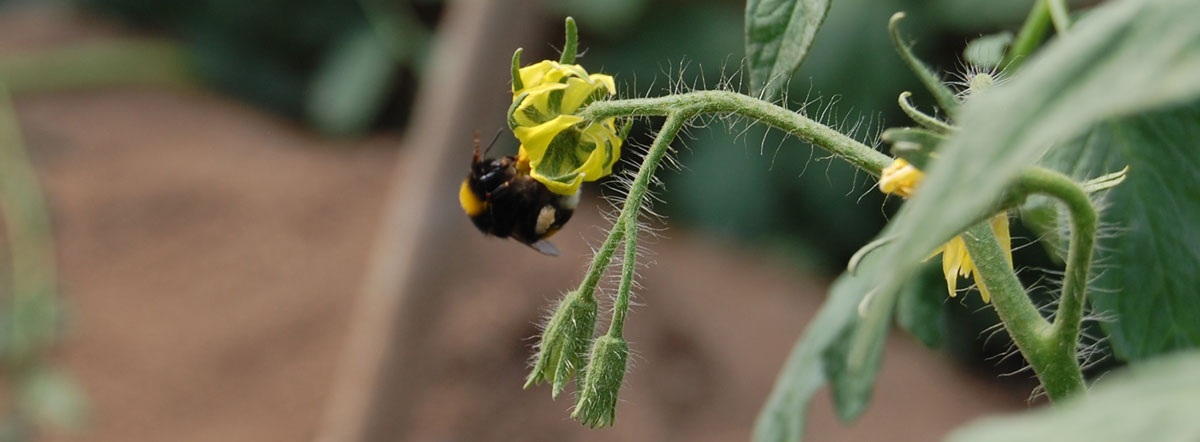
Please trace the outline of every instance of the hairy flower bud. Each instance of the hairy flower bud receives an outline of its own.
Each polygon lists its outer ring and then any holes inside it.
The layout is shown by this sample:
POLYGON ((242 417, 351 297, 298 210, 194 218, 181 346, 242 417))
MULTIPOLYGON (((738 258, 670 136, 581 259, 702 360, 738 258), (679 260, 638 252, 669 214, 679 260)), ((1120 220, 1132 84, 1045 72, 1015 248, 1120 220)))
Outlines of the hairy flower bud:
POLYGON ((541 338, 538 355, 535 365, 526 382, 525 388, 544 382, 552 383, 552 397, 556 398, 576 371, 584 365, 584 357, 594 332, 598 307, 594 297, 590 295, 583 297, 579 291, 573 291, 566 295, 548 322, 541 338))
POLYGON ((629 350, 627 342, 622 338, 605 335, 595 341, 584 379, 580 389, 576 406, 571 417, 592 428, 600 427, 613 424, 615 419, 615 411, 619 390, 622 384, 627 365, 629 350))

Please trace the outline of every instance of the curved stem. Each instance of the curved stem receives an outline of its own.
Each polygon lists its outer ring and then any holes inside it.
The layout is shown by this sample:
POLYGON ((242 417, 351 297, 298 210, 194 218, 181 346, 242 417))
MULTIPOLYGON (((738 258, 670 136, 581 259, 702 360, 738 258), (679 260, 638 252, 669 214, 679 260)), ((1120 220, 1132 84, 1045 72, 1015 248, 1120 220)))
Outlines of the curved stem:
POLYGON ((1071 179, 1063 174, 1046 169, 1039 168, 1025 172, 1017 184, 1019 192, 1027 195, 1037 193, 1057 199, 1067 207, 1071 224, 1071 236, 1066 265, 1061 298, 1051 330, 1054 339, 1064 352, 1069 352, 1074 360, 1075 353, 1086 297, 1086 288, 1088 280, 1098 221, 1098 215, 1085 191, 1071 179))
MULTIPOLYGON (((824 149, 842 158, 858 168, 878 177, 882 169, 892 162, 892 158, 835 130, 788 109, 739 93, 724 91, 697 91, 688 93, 660 97, 601 101, 593 103, 577 114, 583 118, 595 121, 611 117, 626 116, 668 116, 676 113, 683 121, 699 113, 724 113, 741 115, 765 123, 824 149)), ((665 134, 666 124, 660 136, 665 134)))
POLYGON ((1025 358, 1030 363, 1050 398, 1056 401, 1084 390, 1085 386, 1077 355, 1077 346, 1098 219, 1096 211, 1084 190, 1066 175, 1046 169, 1034 168, 1022 174, 1014 189, 1015 201, 1019 201, 1032 194, 1041 194, 1057 199, 1068 207, 1071 223, 1071 237, 1061 298, 1053 323, 1047 322, 1032 304, 1016 276, 1004 260, 1004 253, 986 223, 980 223, 968 230, 963 238, 986 287, 991 293, 993 305, 1009 333, 1025 358))
POLYGON ((1006 329, 1023 356, 1029 362, 1051 401, 1058 401, 1084 389, 1082 375, 1074 353, 1075 343, 1070 341, 1069 350, 1060 345, 1054 334, 1050 325, 1040 314, 1030 301, 1024 288, 1006 261, 1005 253, 987 221, 970 227, 962 236, 965 244, 982 280, 980 283, 990 291, 993 305, 1006 329))
POLYGON ((917 109, 909 100, 911 97, 911 92, 905 91, 898 98, 899 107, 915 122, 927 129, 932 130, 940 134, 950 134, 956 131, 956 128, 950 125, 924 113, 917 109))
POLYGON ((899 24, 905 17, 904 12, 896 12, 890 19, 888 25, 889 33, 894 46, 901 58, 933 96, 943 110, 953 119, 957 114, 959 104, 953 91, 943 83, 935 71, 924 64, 912 51, 912 46, 904 41, 903 37, 900 35, 899 24))

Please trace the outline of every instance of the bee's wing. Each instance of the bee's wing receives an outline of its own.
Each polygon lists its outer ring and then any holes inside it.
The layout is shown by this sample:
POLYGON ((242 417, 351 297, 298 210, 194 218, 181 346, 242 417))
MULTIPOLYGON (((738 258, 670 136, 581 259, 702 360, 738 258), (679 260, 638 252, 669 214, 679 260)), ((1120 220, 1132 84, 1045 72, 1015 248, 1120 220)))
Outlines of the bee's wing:
POLYGON ((558 257, 562 254, 560 252, 554 244, 547 240, 543 239, 529 244, 530 247, 545 255, 558 257))

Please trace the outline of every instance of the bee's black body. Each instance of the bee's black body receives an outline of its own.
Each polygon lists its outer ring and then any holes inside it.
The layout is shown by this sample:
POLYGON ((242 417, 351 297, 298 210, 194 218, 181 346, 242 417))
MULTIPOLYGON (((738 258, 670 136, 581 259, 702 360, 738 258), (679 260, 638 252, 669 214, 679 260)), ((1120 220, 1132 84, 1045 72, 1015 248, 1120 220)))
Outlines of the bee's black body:
POLYGON ((512 156, 481 160, 477 146, 468 177, 464 180, 460 194, 460 201, 464 210, 478 229, 486 234, 502 238, 510 237, 548 255, 558 255, 558 250, 546 240, 564 225, 572 216, 579 199, 578 194, 568 196, 553 193, 546 186, 532 178, 528 172, 528 165, 521 162, 517 156, 512 156))

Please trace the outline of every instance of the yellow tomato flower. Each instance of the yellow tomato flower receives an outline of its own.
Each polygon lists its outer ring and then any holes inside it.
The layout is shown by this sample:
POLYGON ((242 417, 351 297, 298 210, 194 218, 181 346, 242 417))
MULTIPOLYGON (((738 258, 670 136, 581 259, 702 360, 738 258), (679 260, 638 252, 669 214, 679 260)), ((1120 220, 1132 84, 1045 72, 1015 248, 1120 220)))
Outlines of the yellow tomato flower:
POLYGON ((914 166, 903 159, 896 159, 888 166, 882 170, 879 185, 881 191, 886 194, 894 194, 906 198, 911 195, 920 181, 924 178, 924 174, 914 166))
POLYGON ((583 181, 594 181, 611 173, 613 166, 619 158, 622 141, 618 134, 614 118, 589 123, 574 114, 590 103, 617 94, 612 76, 601 74, 588 74, 581 66, 545 60, 519 70, 520 88, 514 83, 514 99, 509 118, 515 136, 521 141, 520 156, 527 159, 531 177, 547 186, 554 193, 569 195, 576 193, 583 181))
MULTIPOLYGON (((958 277, 969 277, 973 279, 980 291, 982 299, 985 303, 990 302, 990 293, 980 277, 961 236, 956 236, 933 252, 930 258, 942 253, 942 267, 950 297, 956 297, 958 277)), ((923 172, 903 159, 895 159, 893 163, 882 170, 879 182, 880 190, 886 194, 895 194, 905 198, 911 196, 924 176, 923 172)), ((1000 213, 990 219, 990 224, 1002 247, 1010 267, 1012 266, 1011 241, 1007 213, 1000 213)))

